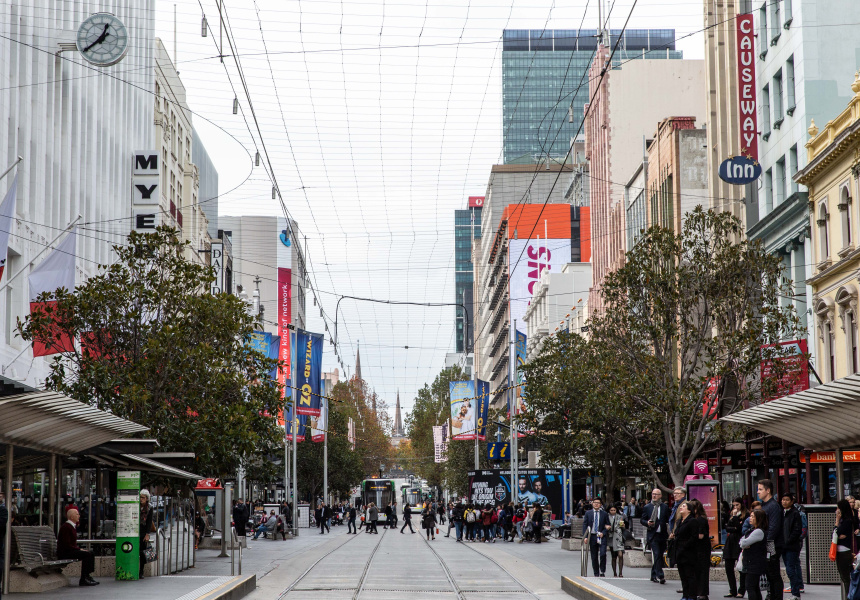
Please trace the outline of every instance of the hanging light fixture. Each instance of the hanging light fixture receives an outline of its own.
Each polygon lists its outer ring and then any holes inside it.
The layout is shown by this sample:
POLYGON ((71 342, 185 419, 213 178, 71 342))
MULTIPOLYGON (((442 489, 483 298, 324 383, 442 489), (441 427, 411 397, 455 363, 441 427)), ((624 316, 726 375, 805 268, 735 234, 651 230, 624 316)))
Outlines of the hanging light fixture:
POLYGON ((238 99, 237 97, 234 97, 233 106, 233 115, 238 114, 238 110, 239 106, 238 99))
POLYGON ((261 159, 259 151, 256 152, 255 162, 255 166, 260 166, 260 163, 261 159))
POLYGON ((201 36, 205 38, 206 37, 208 36, 208 24, 205 15, 202 17, 201 32, 201 36))

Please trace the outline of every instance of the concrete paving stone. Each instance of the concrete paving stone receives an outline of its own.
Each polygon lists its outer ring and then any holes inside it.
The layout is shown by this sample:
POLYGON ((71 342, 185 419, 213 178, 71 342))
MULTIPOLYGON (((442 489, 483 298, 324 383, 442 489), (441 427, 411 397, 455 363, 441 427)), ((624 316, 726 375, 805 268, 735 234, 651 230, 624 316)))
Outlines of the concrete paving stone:
POLYGON ((163 600, 195 600, 234 578, 229 577, 191 576, 176 575, 172 576, 146 578, 138 581, 117 581, 113 578, 94 578, 101 584, 93 587, 78 587, 76 580, 71 586, 35 595, 30 593, 20 593, 4 595, 4 600, 87 600, 115 600, 119 598, 138 597, 154 597, 163 600))

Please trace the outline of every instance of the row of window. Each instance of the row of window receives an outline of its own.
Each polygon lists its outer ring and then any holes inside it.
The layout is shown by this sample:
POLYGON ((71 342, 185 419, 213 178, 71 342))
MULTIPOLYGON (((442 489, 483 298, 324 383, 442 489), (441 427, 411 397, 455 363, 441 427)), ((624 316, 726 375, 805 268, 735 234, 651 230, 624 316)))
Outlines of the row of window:
POLYGON ((762 57, 767 53, 768 41, 770 46, 775 46, 780 38, 783 29, 788 29, 793 19, 792 0, 767 0, 761 6, 759 10, 759 32, 760 54, 762 57))
POLYGON ((833 239, 833 232, 831 228, 831 215, 828 208, 828 196, 820 200, 816 221, 819 233, 821 261, 831 258, 834 251, 840 251, 853 246, 853 229, 851 217, 852 200, 848 182, 839 189, 839 222, 841 233, 841 247, 837 248, 833 239))
POLYGON ((796 143, 790 149, 788 156, 784 156, 777 160, 773 167, 769 168, 764 175, 763 191, 765 203, 765 214, 769 213, 774 207, 779 205, 789 196, 798 191, 798 186, 791 177, 798 172, 798 151, 796 143))
POLYGON ((772 80, 762 87, 762 104, 761 108, 762 118, 762 136, 765 141, 769 138, 772 129, 780 129, 786 115, 792 115, 796 106, 795 77, 795 71, 794 56, 792 55, 786 62, 785 66, 777 71, 772 80))

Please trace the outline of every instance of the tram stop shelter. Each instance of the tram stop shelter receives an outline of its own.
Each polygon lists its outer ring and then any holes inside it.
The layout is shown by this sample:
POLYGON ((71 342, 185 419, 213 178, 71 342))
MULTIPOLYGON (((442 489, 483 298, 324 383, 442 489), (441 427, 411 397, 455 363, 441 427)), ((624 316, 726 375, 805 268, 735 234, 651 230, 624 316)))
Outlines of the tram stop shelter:
MULTIPOLYGON (((63 459, 122 437, 141 433, 148 428, 54 392, 36 390, 19 382, 0 376, 0 455, 7 507, 13 496, 12 482, 14 470, 28 464, 47 462, 49 475, 45 484, 50 491, 48 505, 48 523, 56 522, 59 505, 58 475, 63 459)), ((12 528, 7 526, 5 536, 5 557, 3 563, 3 585, 6 589, 10 580, 10 555, 12 528)))

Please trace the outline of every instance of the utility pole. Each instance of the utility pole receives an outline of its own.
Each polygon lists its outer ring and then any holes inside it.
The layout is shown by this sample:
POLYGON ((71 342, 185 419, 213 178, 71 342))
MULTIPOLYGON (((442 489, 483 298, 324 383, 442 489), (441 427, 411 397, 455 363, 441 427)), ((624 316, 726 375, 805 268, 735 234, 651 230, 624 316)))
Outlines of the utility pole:
POLYGON ((512 499, 515 504, 517 500, 518 480, 518 435, 516 423, 517 407, 516 388, 515 390, 516 376, 515 364, 516 318, 512 323, 509 356, 509 389, 508 389, 511 418, 510 438, 511 482, 512 499))

